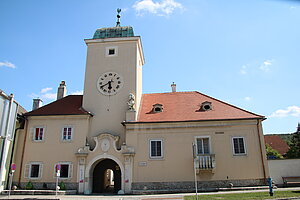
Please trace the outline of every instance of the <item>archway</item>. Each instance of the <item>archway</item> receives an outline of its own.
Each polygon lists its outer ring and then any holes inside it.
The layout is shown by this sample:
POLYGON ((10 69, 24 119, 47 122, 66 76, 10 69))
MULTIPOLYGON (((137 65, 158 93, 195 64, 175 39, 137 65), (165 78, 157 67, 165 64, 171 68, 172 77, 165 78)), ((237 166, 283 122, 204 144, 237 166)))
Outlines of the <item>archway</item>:
POLYGON ((93 193, 117 193, 120 189, 121 191, 121 171, 119 165, 114 161, 110 159, 104 159, 99 162, 95 167, 93 173, 93 185, 92 189, 93 193))

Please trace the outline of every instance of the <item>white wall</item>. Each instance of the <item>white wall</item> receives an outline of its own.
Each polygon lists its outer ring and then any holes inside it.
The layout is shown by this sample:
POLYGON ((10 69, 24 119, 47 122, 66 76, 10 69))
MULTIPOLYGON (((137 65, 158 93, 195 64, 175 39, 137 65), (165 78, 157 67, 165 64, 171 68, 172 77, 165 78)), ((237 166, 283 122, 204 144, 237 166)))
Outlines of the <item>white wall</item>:
POLYGON ((300 176, 300 159, 284 159, 282 160, 268 160, 269 169, 270 175, 273 179, 276 185, 280 184, 284 184, 283 183, 282 177, 293 176, 300 176))

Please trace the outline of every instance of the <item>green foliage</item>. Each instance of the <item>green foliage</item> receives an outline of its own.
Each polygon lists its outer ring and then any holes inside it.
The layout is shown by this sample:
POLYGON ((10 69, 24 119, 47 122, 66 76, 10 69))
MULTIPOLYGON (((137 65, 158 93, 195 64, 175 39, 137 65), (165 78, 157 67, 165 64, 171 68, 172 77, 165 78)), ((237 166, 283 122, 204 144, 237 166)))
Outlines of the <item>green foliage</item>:
MULTIPOLYGON (((243 193, 221 194, 201 195, 201 193, 198 197, 199 200, 214 200, 218 199, 235 200, 253 200, 272 199, 279 199, 291 197, 298 197, 300 196, 300 192, 299 190, 297 191, 276 191, 274 192, 274 196, 270 197, 269 192, 263 192, 243 193)), ((186 196, 185 195, 184 200, 196 200, 196 196, 186 196)))
POLYGON ((278 136, 282 139, 289 145, 292 143, 293 134, 278 134, 278 136))
POLYGON ((26 185, 26 187, 25 185, 26 190, 33 190, 34 189, 33 185, 31 181, 29 181, 26 185))
POLYGON ((288 152, 287 152, 285 157, 288 158, 300 158, 300 131, 297 131, 297 132, 293 134, 293 137, 290 144, 289 143, 290 148, 288 152))
POLYGON ((60 182, 59 184, 60 190, 66 190, 66 188, 64 182, 60 182))
POLYGON ((268 144, 264 145, 266 146, 266 151, 268 159, 282 159, 283 157, 278 151, 274 149, 268 144))

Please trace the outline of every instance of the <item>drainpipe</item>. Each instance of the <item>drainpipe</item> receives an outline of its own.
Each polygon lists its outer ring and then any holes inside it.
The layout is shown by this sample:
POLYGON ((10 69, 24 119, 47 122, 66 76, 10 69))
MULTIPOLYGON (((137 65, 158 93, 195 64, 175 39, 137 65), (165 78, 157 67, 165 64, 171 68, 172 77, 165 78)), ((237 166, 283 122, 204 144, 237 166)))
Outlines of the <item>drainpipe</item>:
POLYGON ((21 180, 22 171, 24 158, 25 148, 27 138, 28 128, 28 121, 26 117, 25 118, 25 134, 23 144, 21 159, 20 166, 19 177, 18 181, 18 185, 20 186, 21 180))
MULTIPOLYGON (((17 132, 18 130, 23 129, 24 129, 24 124, 25 120, 23 116, 20 115, 18 120, 20 124, 20 126, 19 127, 15 129, 14 137, 12 147, 11 154, 10 163, 9 167, 10 165, 10 168, 13 162, 14 155, 15 145, 17 137, 16 138, 17 132)), ((9 186, 8 187, 9 180, 6 185, 6 188, 10 189, 8 188, 9 186)), ((11 170, 10 170, 6 173, 8 173, 8 178, 9 176, 9 174, 11 170)))
POLYGON ((260 149, 261 158, 263 170, 264 178, 265 182, 267 180, 266 173, 265 163, 264 158, 262 146, 261 136, 260 136, 259 119, 257 121, 257 132, 259 141, 260 149))

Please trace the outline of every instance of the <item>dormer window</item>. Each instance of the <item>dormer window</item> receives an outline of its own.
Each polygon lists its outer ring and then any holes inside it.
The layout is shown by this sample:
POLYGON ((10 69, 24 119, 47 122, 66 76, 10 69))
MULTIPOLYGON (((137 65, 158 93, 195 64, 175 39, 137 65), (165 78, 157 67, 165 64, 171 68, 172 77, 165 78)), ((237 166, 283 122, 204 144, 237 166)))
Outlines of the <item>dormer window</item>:
POLYGON ((154 104, 153 107, 153 111, 154 113, 158 113, 163 111, 163 105, 161 104, 154 104))
POLYGON ((202 103, 200 107, 200 110, 205 111, 212 110, 212 103, 207 101, 206 101, 202 103))

